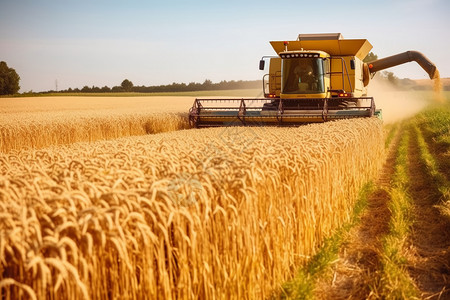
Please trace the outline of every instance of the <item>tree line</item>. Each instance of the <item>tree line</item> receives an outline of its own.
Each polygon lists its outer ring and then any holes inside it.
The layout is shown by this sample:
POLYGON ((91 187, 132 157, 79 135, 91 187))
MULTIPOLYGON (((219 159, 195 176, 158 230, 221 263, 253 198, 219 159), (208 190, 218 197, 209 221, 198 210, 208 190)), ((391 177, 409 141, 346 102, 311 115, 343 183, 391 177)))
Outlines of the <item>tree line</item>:
POLYGON ((217 90, 246 89, 262 88, 262 80, 245 81, 241 80, 237 81, 232 80, 228 81, 224 80, 218 83, 213 83, 211 80, 207 79, 202 83, 192 82, 188 84, 184 83, 177 83, 173 82, 172 84, 153 86, 135 86, 130 80, 126 79, 122 81, 121 85, 110 87, 106 86, 102 87, 92 86, 93 87, 85 86, 82 88, 70 88, 58 91, 52 90, 40 93, 105 93, 124 92, 147 93, 170 92, 185 92, 194 91, 217 90))
MULTIPOLYGON (((81 88, 71 88, 60 90, 52 90, 36 93, 31 91, 24 94, 69 93, 106 93, 125 92, 146 93, 169 92, 183 92, 194 91, 217 90, 246 89, 262 88, 262 80, 245 81, 241 80, 237 81, 232 80, 228 81, 224 80, 218 83, 214 83, 207 78, 203 83, 191 82, 189 84, 183 83, 177 83, 173 82, 172 84, 153 86, 136 86, 129 80, 125 78, 120 85, 111 87, 106 86, 100 87, 95 86, 89 87, 87 85, 81 88)), ((2 61, 0 63, 0 95, 10 95, 17 94, 20 89, 19 80, 20 82, 20 77, 15 70, 15 69, 8 67, 6 62, 2 61)))

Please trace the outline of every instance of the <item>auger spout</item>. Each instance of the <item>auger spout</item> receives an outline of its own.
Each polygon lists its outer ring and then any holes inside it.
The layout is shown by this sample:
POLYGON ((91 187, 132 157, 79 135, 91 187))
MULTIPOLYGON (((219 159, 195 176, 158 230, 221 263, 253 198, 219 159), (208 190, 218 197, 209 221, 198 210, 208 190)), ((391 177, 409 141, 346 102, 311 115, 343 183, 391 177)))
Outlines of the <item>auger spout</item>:
POLYGON ((412 61, 416 61, 429 75, 430 79, 434 79, 437 75, 436 71, 437 69, 435 65, 423 54, 417 51, 406 51, 406 52, 373 61, 368 63, 368 69, 370 73, 374 73, 382 70, 412 61))

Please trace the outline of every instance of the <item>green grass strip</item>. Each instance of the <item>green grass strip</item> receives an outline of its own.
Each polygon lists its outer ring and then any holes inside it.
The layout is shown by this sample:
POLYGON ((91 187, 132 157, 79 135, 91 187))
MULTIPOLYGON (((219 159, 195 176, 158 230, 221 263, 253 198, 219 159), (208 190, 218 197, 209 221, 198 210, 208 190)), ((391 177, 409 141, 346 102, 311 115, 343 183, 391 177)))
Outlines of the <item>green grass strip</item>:
POLYGON ((436 160, 433 155, 429 152, 428 146, 423 136, 422 132, 416 124, 414 124, 413 129, 416 135, 420 153, 420 158, 426 169, 428 174, 432 177, 434 183, 437 189, 440 193, 442 197, 442 202, 439 207, 442 213, 448 217, 450 217, 450 183, 447 179, 439 170, 438 164, 436 160))
POLYGON ((353 212, 350 220, 342 225, 332 236, 325 240, 323 245, 313 257, 309 261, 305 266, 298 270, 297 274, 294 279, 283 284, 281 294, 276 298, 283 299, 313 299, 313 293, 315 285, 318 279, 325 275, 325 273, 333 264, 338 258, 339 254, 339 250, 345 240, 345 237, 352 227, 359 223, 362 212, 367 208, 368 198, 374 188, 373 182, 371 182, 364 185, 360 192, 358 199, 355 204, 353 212))
POLYGON ((395 136, 398 129, 399 128, 398 123, 393 123, 395 124, 390 124, 385 126, 385 131, 386 129, 388 133, 387 133, 385 141, 385 149, 389 148, 395 136))
POLYGON ((415 121, 422 130, 427 133, 426 135, 430 137, 436 144, 446 147, 450 147, 450 102, 446 102, 448 103, 433 106, 422 112, 415 117, 415 121))
POLYGON ((412 224, 411 199, 407 193, 409 183, 408 166, 408 146, 410 139, 410 132, 408 129, 402 137, 397 152, 396 159, 390 193, 391 200, 388 205, 391 215, 389 227, 389 233, 383 238, 383 252, 381 256, 381 262, 382 268, 381 273, 380 286, 379 290, 383 299, 418 299, 419 293, 408 273, 406 267, 407 261, 402 253, 405 246, 405 242, 411 228, 412 224))

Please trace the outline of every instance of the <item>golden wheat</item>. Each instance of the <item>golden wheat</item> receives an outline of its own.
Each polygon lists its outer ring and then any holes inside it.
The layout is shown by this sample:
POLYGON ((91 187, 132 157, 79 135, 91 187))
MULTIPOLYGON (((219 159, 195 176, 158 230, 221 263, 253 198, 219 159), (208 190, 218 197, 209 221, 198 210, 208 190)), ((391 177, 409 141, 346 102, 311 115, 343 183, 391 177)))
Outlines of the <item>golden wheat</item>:
POLYGON ((3 299, 25 297, 25 291, 31 298, 84 299, 126 298, 235 299, 267 299, 315 250, 328 235, 348 218, 360 187, 377 173, 382 159, 384 146, 381 121, 372 118, 340 121, 290 128, 218 128, 181 131, 92 143, 82 143, 39 150, 23 150, 0 154, 0 286, 3 299))
POLYGON ((7 152, 13 149, 34 148, 41 148, 61 144, 68 144, 77 142, 113 139, 121 137, 171 131, 188 128, 187 112, 193 101, 192 97, 41 97, 36 98, 3 98, 0 102, 0 151, 7 152))

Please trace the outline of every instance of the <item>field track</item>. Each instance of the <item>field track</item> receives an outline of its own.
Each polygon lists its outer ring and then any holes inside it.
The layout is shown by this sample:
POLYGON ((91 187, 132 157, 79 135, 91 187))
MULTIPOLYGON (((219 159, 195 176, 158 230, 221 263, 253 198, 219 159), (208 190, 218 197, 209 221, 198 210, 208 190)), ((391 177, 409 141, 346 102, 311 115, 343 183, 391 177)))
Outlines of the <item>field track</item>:
POLYGON ((412 212, 414 222, 412 228, 412 233, 407 241, 411 248, 406 255, 408 262, 408 269, 409 273, 419 290, 422 298, 431 299, 443 299, 450 298, 450 219, 442 215, 436 205, 439 205, 440 193, 436 188, 434 183, 425 170, 425 166, 420 163, 420 155, 417 140, 412 140, 409 146, 409 173, 411 185, 409 191, 412 197, 414 206, 412 212))
MULTIPOLYGON (((392 217, 388 208, 388 204, 391 200, 389 192, 395 167, 395 153, 397 149, 400 136, 408 133, 415 137, 413 129, 409 127, 398 130, 396 137, 391 145, 389 153, 377 184, 377 188, 368 199, 368 207, 366 211, 361 217, 360 223, 349 232, 344 243, 339 252, 339 257, 332 267, 332 275, 324 277, 316 284, 315 297, 319 299, 374 299, 383 298, 382 289, 383 264, 382 259, 383 238, 389 231, 389 221, 392 217)), ((449 271, 450 253, 450 218, 442 214, 436 205, 440 203, 441 196, 420 160, 419 148, 416 139, 411 137, 408 147, 408 164, 409 188, 407 192, 412 202, 411 217, 413 221, 410 235, 406 238, 402 255, 406 258, 405 270, 416 288, 418 297, 422 299, 447 299, 450 295, 450 275, 449 271)), ((399 298, 407 299, 406 294, 399 298)))

